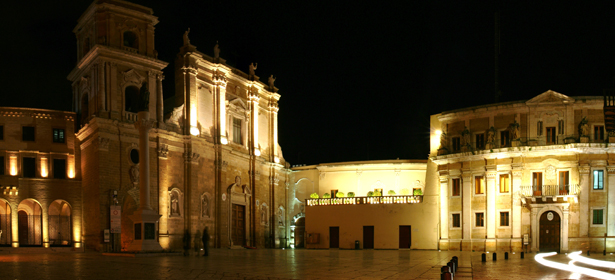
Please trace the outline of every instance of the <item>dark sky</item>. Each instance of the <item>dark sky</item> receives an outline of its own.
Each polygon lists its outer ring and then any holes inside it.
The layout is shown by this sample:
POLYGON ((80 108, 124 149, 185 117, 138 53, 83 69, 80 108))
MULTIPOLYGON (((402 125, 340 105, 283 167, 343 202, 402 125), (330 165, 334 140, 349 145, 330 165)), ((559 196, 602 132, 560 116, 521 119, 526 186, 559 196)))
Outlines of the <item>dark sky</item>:
MULTIPOLYGON (((488 4, 460 1, 289 1, 272 4, 255 1, 156 1, 136 0, 132 2, 153 8, 160 21, 156 28, 156 45, 160 59, 171 63, 165 72, 165 98, 173 96, 173 61, 182 43, 182 34, 189 26, 191 43, 203 52, 212 55, 215 42, 219 41, 222 56, 234 67, 247 72, 249 62, 258 62, 257 74, 263 82, 271 73, 277 77, 276 86, 280 89, 279 140, 286 160, 293 164, 308 164, 343 161, 390 159, 425 159, 428 153, 429 115, 444 111, 494 102, 494 11, 501 10, 500 101, 526 100, 550 89, 570 96, 601 95, 604 88, 612 88, 615 74, 615 2, 606 2, 565 6, 559 2, 488 4)), ((87 1, 64 0, 60 1, 20 1, 0 9, 0 29, 3 39, 0 45, 0 62, 1 106, 33 107, 71 110, 71 88, 66 77, 76 63, 76 41, 72 32, 77 20, 91 2, 87 1)))

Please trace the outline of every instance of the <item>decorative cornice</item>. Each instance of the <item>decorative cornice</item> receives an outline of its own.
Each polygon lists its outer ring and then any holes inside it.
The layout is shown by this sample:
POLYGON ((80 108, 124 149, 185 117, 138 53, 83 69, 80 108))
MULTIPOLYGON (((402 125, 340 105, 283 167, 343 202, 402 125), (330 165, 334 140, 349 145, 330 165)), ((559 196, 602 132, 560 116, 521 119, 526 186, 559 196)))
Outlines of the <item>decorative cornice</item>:
POLYGON ((168 145, 166 144, 160 144, 159 148, 158 149, 158 156, 163 159, 167 159, 168 155, 168 145))
POLYGON ((590 167, 588 166, 579 166, 579 168, 578 169, 580 174, 585 175, 589 175, 590 171, 590 167))

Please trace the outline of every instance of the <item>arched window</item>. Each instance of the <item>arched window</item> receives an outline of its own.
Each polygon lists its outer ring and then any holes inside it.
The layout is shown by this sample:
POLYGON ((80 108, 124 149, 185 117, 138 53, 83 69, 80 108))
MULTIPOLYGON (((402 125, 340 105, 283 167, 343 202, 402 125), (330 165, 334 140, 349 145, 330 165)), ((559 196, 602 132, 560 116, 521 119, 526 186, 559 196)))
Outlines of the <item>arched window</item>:
POLYGON ((130 112, 137 113, 138 111, 137 105, 138 101, 139 94, 139 90, 140 89, 135 86, 129 86, 125 88, 125 111, 130 112))
POLYGON ((138 48, 138 38, 134 32, 130 31, 125 31, 123 34, 123 45, 127 47, 136 48, 134 49, 138 48))

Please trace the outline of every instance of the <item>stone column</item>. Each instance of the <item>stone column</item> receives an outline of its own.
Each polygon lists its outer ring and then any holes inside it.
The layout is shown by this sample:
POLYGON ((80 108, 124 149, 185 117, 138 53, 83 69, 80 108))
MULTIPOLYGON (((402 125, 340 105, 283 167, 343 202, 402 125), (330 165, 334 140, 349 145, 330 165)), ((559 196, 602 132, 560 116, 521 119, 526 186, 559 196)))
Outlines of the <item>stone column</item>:
POLYGON ((587 164, 579 167, 580 179, 579 207, 580 207, 579 214, 579 237, 588 237, 589 221, 589 180, 590 168, 587 164))
POLYGON ((449 197, 448 188, 449 190, 448 184, 449 178, 448 171, 439 171, 440 191, 440 241, 439 250, 449 250, 449 216, 448 203, 449 197))
POLYGON ((535 206, 537 205, 532 205, 531 212, 531 218, 530 216, 531 222, 531 232, 530 236, 531 240, 531 252, 537 252, 538 250, 538 227, 537 214, 538 210, 535 206))
POLYGON ((12 235, 11 236, 12 247, 16 248, 19 247, 19 236, 18 227, 19 223, 18 212, 18 204, 12 203, 11 208, 11 225, 12 223, 11 231, 12 235))
POLYGON ((251 139, 252 137, 252 143, 253 155, 260 156, 261 153, 259 148, 258 135, 258 125, 259 103, 259 98, 257 90, 252 85, 248 92, 251 112, 252 132, 251 139))
POLYGON ((228 144, 227 133, 226 135, 227 130, 226 123, 227 119, 226 110, 226 89, 227 81, 224 73, 216 71, 216 72, 213 76, 213 80, 215 84, 215 99, 218 101, 213 105, 217 108, 218 130, 219 143, 224 145, 228 144))
POLYGON ((271 128, 272 136, 272 140, 273 140, 270 145, 270 148, 272 152, 271 154, 273 155, 273 160, 275 163, 279 163, 278 150, 277 152, 278 134, 278 113, 279 109, 277 101, 273 100, 272 100, 269 105, 269 111, 270 109, 272 127, 271 128))
POLYGON ((486 185, 486 227, 487 239, 485 245, 486 251, 496 251, 496 221, 497 209, 495 204, 496 202, 496 184, 495 180, 497 173, 495 172, 496 168, 495 166, 487 167, 488 171, 485 173, 486 185))
POLYGON ((512 173, 512 185, 511 190, 512 194, 512 213, 511 217, 512 227, 512 233, 511 248, 513 252, 518 252, 522 251, 523 247, 522 234, 521 227, 522 229, 522 217, 521 194, 520 196, 521 190, 522 178, 523 170, 514 169, 512 173))
POLYGON ((149 112, 145 111, 138 112, 138 121, 134 123, 139 132, 139 180, 140 202, 139 208, 135 212, 130 218, 134 222, 135 233, 134 240, 128 248, 128 251, 162 251, 162 248, 156 239, 156 224, 160 217, 158 213, 151 208, 150 201, 149 150, 149 131, 155 122, 149 119, 149 112))
MULTIPOLYGON (((608 193, 607 196, 607 205, 606 203, 607 211, 607 236, 615 236, 615 207, 611 207, 610 205, 615 202, 615 166, 608 166, 607 169, 608 174, 608 178, 604 184, 608 193)), ((615 247, 615 240, 611 238, 607 240, 607 251, 613 252, 615 247)))
POLYGON ((462 177, 463 182, 462 193, 462 224, 463 222, 462 231, 462 251, 472 251, 472 244, 471 242, 472 238, 471 234, 472 230, 472 202, 471 204, 472 196, 472 175, 471 171, 467 170, 463 170, 462 177))

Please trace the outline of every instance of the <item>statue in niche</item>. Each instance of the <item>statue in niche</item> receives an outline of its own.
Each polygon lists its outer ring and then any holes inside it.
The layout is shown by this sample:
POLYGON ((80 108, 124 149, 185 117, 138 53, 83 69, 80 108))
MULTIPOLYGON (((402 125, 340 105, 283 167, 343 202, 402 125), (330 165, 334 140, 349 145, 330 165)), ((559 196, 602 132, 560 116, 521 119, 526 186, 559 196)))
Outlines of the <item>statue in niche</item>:
POLYGON ((272 91, 274 88, 274 83, 276 79, 273 75, 270 75, 270 77, 268 79, 269 86, 272 91))
POLYGON ((491 128, 487 130, 487 143, 490 144, 494 144, 495 142, 495 128, 492 126, 491 128))
POLYGON ((470 146, 471 144, 470 136, 470 132, 467 127, 465 127, 461 134, 462 135, 461 140, 461 145, 462 147, 466 146, 470 146))
POLYGON ((257 63, 255 64, 256 63, 251 63, 249 66, 249 73, 250 77, 256 76, 255 75, 255 71, 257 68, 257 63))
POLYGON ((202 217, 208 217, 210 216, 209 211, 209 203, 208 198, 205 194, 202 199, 202 217))
POLYGON ((580 136, 584 137, 588 137, 589 135, 589 128, 588 121, 585 116, 583 118, 579 124, 579 132, 580 136))
POLYGON ((511 138, 512 140, 516 140, 520 139, 520 126, 515 119, 515 121, 509 125, 509 129, 511 138))
POLYGON ((266 218, 267 214, 266 216, 266 207, 264 206, 262 207, 261 208, 261 220, 264 225, 267 225, 268 224, 266 218))
POLYGON ((143 111, 145 112, 149 112, 149 97, 150 93, 147 87, 147 83, 143 81, 143 83, 140 90, 139 99, 139 104, 138 110, 139 112, 143 111))
POLYGON ((131 181, 133 184, 137 184, 139 181, 139 169, 138 164, 130 167, 129 172, 131 181))
POLYGON ((190 41, 188 36, 190 31, 190 28, 188 28, 183 35, 183 39, 184 45, 190 45, 190 41))
POLYGON ((179 200, 177 192, 173 191, 171 195, 171 215, 180 215, 179 210, 179 200))
POLYGON ((214 58, 217 58, 215 59, 219 58, 220 49, 219 48, 218 41, 216 41, 216 45, 214 47, 214 58))
POLYGON ((278 211, 278 225, 280 226, 284 226, 283 214, 283 210, 281 207, 278 211))

